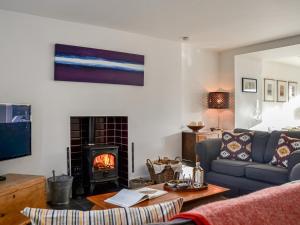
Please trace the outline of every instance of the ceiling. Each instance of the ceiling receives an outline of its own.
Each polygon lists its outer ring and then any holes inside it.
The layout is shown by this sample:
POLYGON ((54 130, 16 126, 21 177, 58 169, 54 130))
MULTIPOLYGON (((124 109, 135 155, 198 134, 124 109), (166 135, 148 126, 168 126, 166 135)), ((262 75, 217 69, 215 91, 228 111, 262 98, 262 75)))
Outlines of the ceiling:
POLYGON ((165 39, 180 41, 182 36, 186 36, 190 37, 189 41, 194 42, 205 48, 212 48, 220 50, 258 43, 300 34, 300 0, 252 0, 248 1, 242 0, 0 0, 0 9, 8 10, 64 20, 89 24, 137 33, 165 39))
POLYGON ((273 61, 286 64, 294 66, 300 67, 300 56, 294 56, 290 57, 282 58, 274 60, 273 61))
POLYGON ((294 66, 300 67, 300 44, 296 45, 295 45, 278 48, 271 49, 260 51, 245 54, 239 55, 245 57, 249 57, 257 59, 264 61, 275 62, 282 63, 294 66))

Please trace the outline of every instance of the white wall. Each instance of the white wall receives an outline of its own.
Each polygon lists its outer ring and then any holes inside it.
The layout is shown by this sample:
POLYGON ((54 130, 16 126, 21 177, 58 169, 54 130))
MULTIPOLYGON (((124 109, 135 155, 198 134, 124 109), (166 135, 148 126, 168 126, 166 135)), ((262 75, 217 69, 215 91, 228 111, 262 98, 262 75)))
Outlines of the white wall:
POLYGON ((262 61, 254 58, 241 56, 236 56, 235 59, 235 126, 239 128, 250 128, 257 124, 258 121, 255 120, 254 117, 256 110, 257 101, 261 102, 261 96, 262 84, 261 80, 262 66, 262 61), (250 93, 242 92, 242 78, 250 78, 257 79, 257 84, 258 93, 250 93))
POLYGON ((192 121, 203 121, 205 125, 204 130, 213 127, 217 127, 217 111, 207 109, 207 96, 208 92, 212 91, 216 91, 219 87, 218 73, 218 69, 219 57, 217 53, 209 50, 202 49, 194 45, 186 44, 182 44, 182 73, 183 97, 183 124, 187 124, 192 121))
MULTIPOLYGON (((263 43, 238 48, 224 51, 220 52, 219 76, 221 88, 228 90, 232 93, 232 97, 234 97, 235 87, 235 80, 234 78, 235 68, 234 64, 235 56, 248 53, 253 52, 270 49, 300 44, 300 35, 292 37, 263 43)), ((227 123, 223 125, 229 129, 236 127, 235 126, 235 114, 234 99, 232 99, 231 109, 224 117, 224 121, 227 123)))
MULTIPOLYGON (((191 79, 182 84, 182 55, 180 43, 153 38, 141 35, 87 25, 4 11, 0 11, 0 26, 1 30, 0 41, 0 102, 17 103, 27 103, 32 105, 32 156, 0 162, 0 173, 14 172, 50 175, 50 170, 55 169, 59 173, 66 172, 66 147, 70 145, 69 140, 70 116, 105 115, 120 115, 129 117, 129 143, 135 142, 135 163, 136 173, 129 172, 131 178, 147 174, 144 161, 148 158, 154 159, 160 156, 166 156, 173 157, 181 155, 181 131, 183 120, 187 120, 197 113, 193 107, 183 110, 183 98, 189 99, 189 104, 194 105, 193 101, 200 103, 195 95, 190 102, 190 94, 185 95, 183 91, 184 86, 194 85, 195 89, 205 86, 201 78, 195 82, 191 79), (145 87, 100 84, 67 82, 58 82, 53 80, 53 59, 55 43, 59 43, 140 54, 145 55, 145 87)), ((217 53, 206 51, 191 56, 195 66, 192 77, 203 76, 206 83, 209 79, 204 76, 210 76, 214 83, 216 75, 217 53)), ((131 150, 129 146, 129 159, 131 159, 131 150)), ((201 115, 202 107, 197 109, 201 115)))
POLYGON ((246 55, 235 56, 235 127, 250 128, 260 130, 270 130, 281 129, 288 126, 300 126, 300 119, 297 113, 300 108, 300 102, 298 98, 285 103, 277 102, 264 102, 264 78, 274 79, 276 80, 293 81, 298 82, 298 91, 300 86, 300 67, 298 67, 281 63, 266 61, 256 58, 246 55), (258 88, 257 93, 243 93, 241 90, 242 77, 257 78, 258 88), (261 118, 255 118, 255 115, 257 108, 261 118))
POLYGON ((262 75, 266 78, 273 78, 277 80, 294 81, 300 81, 300 67, 282 63, 269 61, 263 61, 262 64, 262 75))
POLYGON ((181 154, 181 141, 180 137, 181 115, 181 45, 177 43, 114 30, 38 17, 1 11, 0 16, 1 33, 0 38, 0 72, 1 76, 0 89, 0 102, 23 103, 28 103, 32 105, 33 128, 32 133, 32 156, 13 160, 0 162, 0 173, 11 172, 19 172, 49 175, 52 169, 56 169, 57 173, 66 172, 66 148, 69 144, 69 116, 104 115, 120 115, 129 117, 129 143, 135 142, 135 153, 136 172, 133 176, 143 175, 146 171, 144 165, 145 159, 165 155, 173 157, 181 154), (118 85, 66 82, 57 82, 53 80, 53 56, 55 43, 60 43, 141 54, 145 55, 145 86, 141 87, 118 85))
MULTIPOLYGON (((298 67, 281 63, 271 62, 263 62, 262 67, 262 83, 264 78, 270 78, 278 80, 290 81, 294 81, 298 82, 297 91, 298 89, 298 97, 290 101, 285 103, 275 102, 262 102, 262 122, 255 127, 263 130, 272 129, 270 130, 279 129, 289 126, 300 126, 300 118, 299 114, 300 106, 299 92, 300 88, 300 67, 298 67)), ((263 99, 263 92, 260 93, 263 99)))

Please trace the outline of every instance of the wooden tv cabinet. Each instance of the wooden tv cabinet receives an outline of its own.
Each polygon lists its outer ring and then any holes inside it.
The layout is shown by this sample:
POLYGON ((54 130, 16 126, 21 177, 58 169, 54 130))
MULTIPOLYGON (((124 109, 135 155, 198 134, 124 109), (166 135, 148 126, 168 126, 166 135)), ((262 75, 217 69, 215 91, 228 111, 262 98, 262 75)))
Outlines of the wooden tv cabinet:
POLYGON ((25 225, 30 224, 30 220, 19 212, 26 207, 46 208, 46 196, 45 181, 45 177, 41 176, 30 175, 12 174, 5 174, 6 180, 4 181, 0 181, 0 225, 8 224, 15 225, 25 225))

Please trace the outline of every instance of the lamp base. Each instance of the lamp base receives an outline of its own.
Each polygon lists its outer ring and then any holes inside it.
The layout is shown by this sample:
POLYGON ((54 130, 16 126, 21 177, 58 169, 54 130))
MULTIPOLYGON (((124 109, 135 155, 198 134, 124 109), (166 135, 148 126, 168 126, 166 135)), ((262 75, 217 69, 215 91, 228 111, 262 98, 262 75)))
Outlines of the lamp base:
POLYGON ((4 176, 0 176, 0 181, 5 181, 6 179, 6 177, 4 176))

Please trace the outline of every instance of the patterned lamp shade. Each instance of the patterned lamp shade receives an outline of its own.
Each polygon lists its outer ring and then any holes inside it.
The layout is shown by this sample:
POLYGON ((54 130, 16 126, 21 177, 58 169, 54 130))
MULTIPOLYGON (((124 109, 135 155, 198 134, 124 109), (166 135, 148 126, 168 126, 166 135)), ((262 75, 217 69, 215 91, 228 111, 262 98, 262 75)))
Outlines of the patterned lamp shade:
POLYGON ((225 109, 229 108, 229 92, 209 92, 208 97, 208 108, 215 109, 225 109))

